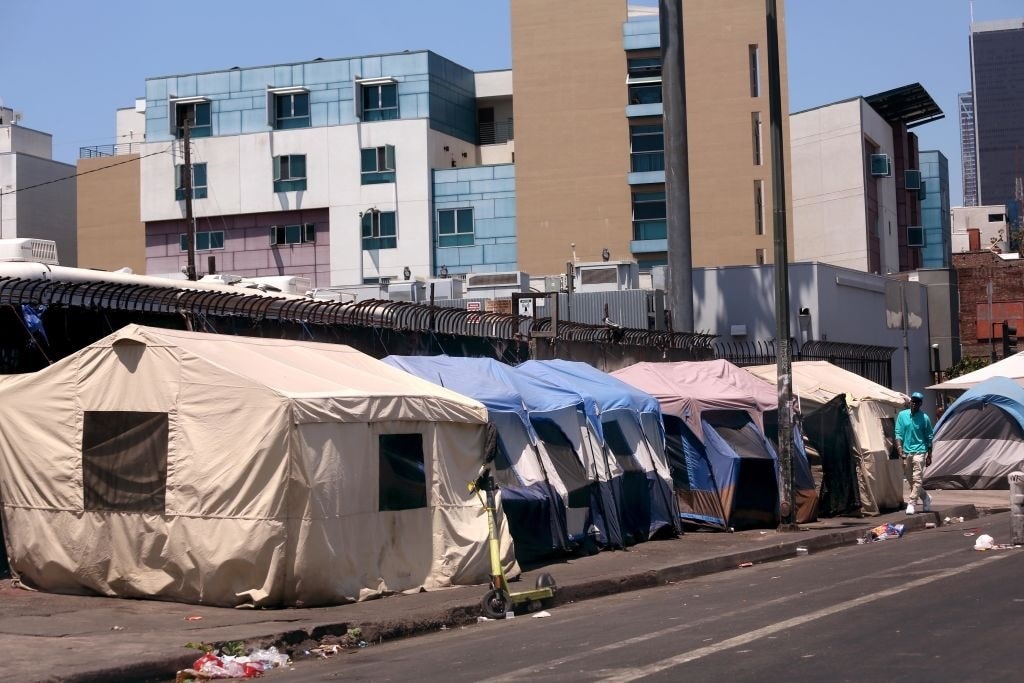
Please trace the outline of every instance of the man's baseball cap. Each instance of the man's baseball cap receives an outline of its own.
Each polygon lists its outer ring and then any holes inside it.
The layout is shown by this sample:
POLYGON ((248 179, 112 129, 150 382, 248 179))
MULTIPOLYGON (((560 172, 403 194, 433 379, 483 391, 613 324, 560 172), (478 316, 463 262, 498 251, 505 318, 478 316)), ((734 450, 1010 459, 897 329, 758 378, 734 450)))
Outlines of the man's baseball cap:
POLYGON ((917 391, 916 391, 911 394, 911 401, 923 401, 924 396, 921 392, 917 391))

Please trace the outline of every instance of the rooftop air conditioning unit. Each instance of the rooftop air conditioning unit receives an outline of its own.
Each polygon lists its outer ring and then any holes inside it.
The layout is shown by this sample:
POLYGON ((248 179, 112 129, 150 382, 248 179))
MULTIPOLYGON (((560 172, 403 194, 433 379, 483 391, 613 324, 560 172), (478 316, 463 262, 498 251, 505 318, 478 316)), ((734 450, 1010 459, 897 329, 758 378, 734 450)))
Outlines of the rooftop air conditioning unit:
POLYGON ((56 242, 49 240, 30 238, 0 239, 0 261, 7 262, 35 262, 50 265, 59 265, 56 242))
POLYGON ((582 263, 575 265, 575 283, 574 287, 576 292, 621 291, 638 288, 639 272, 637 263, 633 261, 609 261, 607 262, 582 263))
POLYGON ((507 297, 514 293, 520 293, 529 292, 529 275, 521 271, 512 271, 510 272, 484 273, 471 273, 466 276, 466 282, 467 298, 485 298, 507 297))
POLYGON ((416 303, 425 301, 425 287, 423 282, 418 280, 412 280, 410 281, 391 281, 387 287, 388 299, 395 301, 403 301, 416 303))
POLYGON ((566 289, 565 275, 555 275, 553 276, 545 276, 543 284, 543 292, 560 292, 566 289))
POLYGON ((909 226, 907 229, 907 245, 910 247, 925 247, 925 238, 923 226, 909 226))
POLYGON ((890 157, 886 154, 872 154, 870 158, 870 171, 872 176, 877 177, 887 177, 891 176, 891 162, 890 157))
POLYGON ((434 300, 442 300, 459 299, 463 298, 463 280, 456 278, 437 278, 426 281, 425 295, 429 302, 431 285, 433 288, 433 292, 434 300))

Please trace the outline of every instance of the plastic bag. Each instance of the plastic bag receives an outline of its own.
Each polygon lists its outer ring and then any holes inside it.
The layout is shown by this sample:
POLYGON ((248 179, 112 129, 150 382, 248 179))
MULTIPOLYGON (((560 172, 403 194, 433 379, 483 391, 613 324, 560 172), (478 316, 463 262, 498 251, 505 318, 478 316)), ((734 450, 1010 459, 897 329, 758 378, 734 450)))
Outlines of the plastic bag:
POLYGON ((994 545, 994 541, 993 537, 987 534, 983 534, 978 536, 975 542, 974 549, 977 550, 988 550, 992 549, 994 545))

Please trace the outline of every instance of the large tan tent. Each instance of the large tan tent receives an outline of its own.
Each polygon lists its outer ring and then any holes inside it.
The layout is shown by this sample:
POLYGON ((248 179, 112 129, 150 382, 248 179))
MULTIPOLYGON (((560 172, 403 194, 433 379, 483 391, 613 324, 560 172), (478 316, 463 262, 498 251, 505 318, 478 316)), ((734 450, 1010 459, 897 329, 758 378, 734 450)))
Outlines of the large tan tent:
MULTIPOLYGON (((844 395, 852 430, 850 443, 857 461, 857 475, 862 514, 874 514, 899 508, 903 503, 902 467, 900 461, 890 458, 893 445, 895 415, 909 403, 909 397, 825 361, 798 361, 792 363, 792 391, 805 415, 827 404, 840 395, 844 395)), ((743 368, 766 380, 775 384, 777 366, 775 364, 743 368)))
MULTIPOLYGON (((50 591, 153 598, 227 606, 311 606, 361 600, 389 593, 486 582, 489 572, 486 515, 466 484, 478 476, 488 441, 487 410, 478 402, 412 376, 346 346, 192 333, 131 325, 38 373, 8 378, 0 387, 0 507, 12 573, 24 586, 50 591)), ((506 568, 515 573, 511 540, 501 522, 501 552, 506 568)))

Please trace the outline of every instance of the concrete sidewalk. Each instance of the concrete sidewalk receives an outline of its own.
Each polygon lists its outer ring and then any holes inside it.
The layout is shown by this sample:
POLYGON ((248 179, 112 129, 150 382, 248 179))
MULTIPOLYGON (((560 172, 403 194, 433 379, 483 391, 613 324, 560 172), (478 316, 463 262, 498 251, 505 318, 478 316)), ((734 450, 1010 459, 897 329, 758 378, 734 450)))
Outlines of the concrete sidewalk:
MULTIPOLYGON (((477 621, 484 586, 460 587, 442 591, 394 596, 358 604, 321 608, 268 610, 227 609, 164 602, 46 594, 11 588, 9 579, 0 582, 0 655, 6 679, 22 681, 109 681, 173 680, 176 671, 190 666, 200 653, 185 647, 186 643, 221 643, 236 641, 302 652, 316 646, 322 639, 345 635, 350 627, 361 627, 364 639, 372 643, 477 621)), ((901 512, 866 518, 834 518, 806 525, 795 531, 757 530, 732 533, 688 533, 679 538, 638 544, 627 550, 562 561, 526 571, 516 588, 532 588, 537 575, 546 570, 556 578, 559 588, 552 610, 565 603, 679 581, 745 565, 795 557, 799 545, 811 552, 855 543, 871 528, 887 522, 903 523, 907 532, 924 530, 928 521, 940 526, 946 517, 970 520, 981 514, 1009 509, 1008 493, 933 491, 936 512, 908 516, 901 512)))

